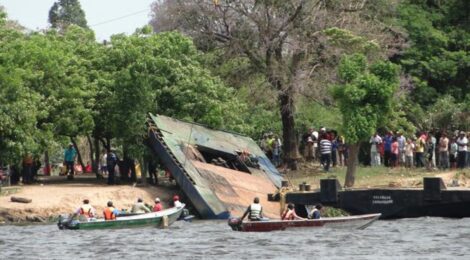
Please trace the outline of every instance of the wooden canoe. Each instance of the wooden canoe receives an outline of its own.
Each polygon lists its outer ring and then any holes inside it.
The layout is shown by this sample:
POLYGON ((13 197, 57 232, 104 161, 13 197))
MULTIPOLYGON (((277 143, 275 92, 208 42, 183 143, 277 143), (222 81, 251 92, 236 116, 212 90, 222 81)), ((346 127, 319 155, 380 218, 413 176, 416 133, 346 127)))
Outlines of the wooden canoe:
POLYGON ((256 221, 245 221, 241 222, 239 218, 233 218, 229 219, 229 225, 234 231, 251 232, 264 232, 289 229, 292 228, 329 227, 338 228, 363 229, 370 225, 382 215, 380 214, 371 214, 341 217, 336 217, 316 219, 300 220, 278 220, 256 221))
POLYGON ((59 229, 96 229, 129 228, 147 226, 159 227, 163 227, 168 226, 175 222, 181 215, 183 211, 185 204, 179 208, 174 207, 157 212, 148 213, 131 216, 125 216, 121 217, 119 216, 114 220, 95 219, 91 219, 87 221, 71 220, 66 217, 60 217, 58 224, 59 229))

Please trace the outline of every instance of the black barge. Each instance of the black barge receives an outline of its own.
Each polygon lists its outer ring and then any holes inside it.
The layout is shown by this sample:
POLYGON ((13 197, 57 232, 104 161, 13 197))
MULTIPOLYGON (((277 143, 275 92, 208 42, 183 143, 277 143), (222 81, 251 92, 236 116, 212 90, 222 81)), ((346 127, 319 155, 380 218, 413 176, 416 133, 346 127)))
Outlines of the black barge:
POLYGON ((456 188, 447 188, 444 184, 441 178, 433 177, 426 177, 423 181, 423 189, 407 188, 386 188, 354 189, 342 190, 337 179, 324 179, 320 181, 320 191, 309 191, 289 192, 285 194, 285 202, 295 204, 297 213, 300 215, 307 216, 306 206, 320 203, 324 205, 342 209, 354 215, 377 213, 382 213, 381 219, 390 219, 420 217, 426 216, 456 218, 470 217, 470 189, 456 188))

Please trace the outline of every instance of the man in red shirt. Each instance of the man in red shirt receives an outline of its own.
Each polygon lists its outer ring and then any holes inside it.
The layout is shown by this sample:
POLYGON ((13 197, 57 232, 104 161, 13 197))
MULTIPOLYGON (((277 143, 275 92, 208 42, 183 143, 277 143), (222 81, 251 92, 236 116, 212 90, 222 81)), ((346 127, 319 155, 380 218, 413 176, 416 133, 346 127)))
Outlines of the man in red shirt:
POLYGON ((153 208, 153 212, 157 212, 162 210, 163 208, 163 207, 161 203, 159 198, 157 197, 155 200, 155 204, 153 208))

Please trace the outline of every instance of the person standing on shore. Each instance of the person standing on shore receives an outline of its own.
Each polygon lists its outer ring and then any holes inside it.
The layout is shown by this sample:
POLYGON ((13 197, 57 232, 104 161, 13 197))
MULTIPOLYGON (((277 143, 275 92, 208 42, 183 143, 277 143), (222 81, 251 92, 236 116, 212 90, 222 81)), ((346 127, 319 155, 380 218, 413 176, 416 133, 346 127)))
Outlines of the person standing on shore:
POLYGON ((439 143, 439 167, 442 171, 443 170, 450 168, 449 165, 449 154, 448 150, 449 146, 449 139, 447 138, 447 134, 444 132, 443 132, 440 138, 439 143))
POLYGON ((64 152, 64 162, 66 166, 67 172, 66 171, 67 176, 67 180, 68 178, 70 180, 74 178, 74 163, 77 153, 73 145, 73 143, 70 143, 68 147, 64 152))
POLYGON ((374 136, 372 136, 370 140, 371 148, 370 150, 371 154, 371 166, 380 166, 381 164, 379 149, 378 145, 382 143, 382 138, 377 134, 379 133, 375 133, 374 136))
POLYGON ((321 137, 320 143, 321 163, 323 166, 325 172, 328 172, 330 167, 331 160, 332 144, 330 140, 327 137, 326 133, 323 133, 321 137))
POLYGON ((101 175, 104 177, 107 173, 108 172, 107 169, 107 154, 106 150, 103 150, 103 154, 101 158, 100 163, 101 164, 100 167, 101 175))
POLYGON ((33 163, 33 159, 31 153, 27 153, 24 157, 23 160, 22 167, 22 183, 25 184, 31 184, 32 182, 32 177, 33 163))
POLYGON ((108 185, 112 185, 115 184, 115 168, 117 164, 118 159, 115 153, 110 149, 108 149, 107 153, 106 162, 108 174, 108 179, 107 183, 108 185))
POLYGON ((468 140, 464 131, 461 131, 459 135, 459 137, 456 141, 456 142, 458 146, 458 153, 457 164, 458 168, 463 169, 466 165, 468 145, 468 140))
POLYGON ((405 164, 406 158, 405 151, 405 147, 407 139, 404 137, 402 131, 398 131, 397 134, 397 140, 399 148, 399 158, 398 162, 400 166, 404 166, 405 164))

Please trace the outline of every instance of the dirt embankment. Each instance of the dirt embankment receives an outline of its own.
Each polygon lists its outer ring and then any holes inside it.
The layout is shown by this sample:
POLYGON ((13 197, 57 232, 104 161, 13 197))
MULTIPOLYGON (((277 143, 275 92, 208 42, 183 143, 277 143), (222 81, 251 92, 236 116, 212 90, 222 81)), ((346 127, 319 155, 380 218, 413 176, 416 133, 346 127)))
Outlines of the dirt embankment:
POLYGON ((60 214, 71 213, 79 207, 84 199, 89 199, 92 206, 95 207, 98 216, 101 216, 104 208, 109 200, 113 201, 115 207, 122 209, 129 209, 139 196, 146 203, 153 205, 154 198, 159 197, 166 208, 172 197, 177 191, 173 189, 162 187, 139 187, 119 185, 120 186, 111 186, 92 184, 71 184, 63 185, 52 184, 50 185, 41 185, 23 186, 20 191, 14 194, 0 197, 0 223, 5 222, 46 222, 55 220, 60 214), (11 202, 11 196, 28 198, 32 199, 32 203, 19 203, 11 202))

